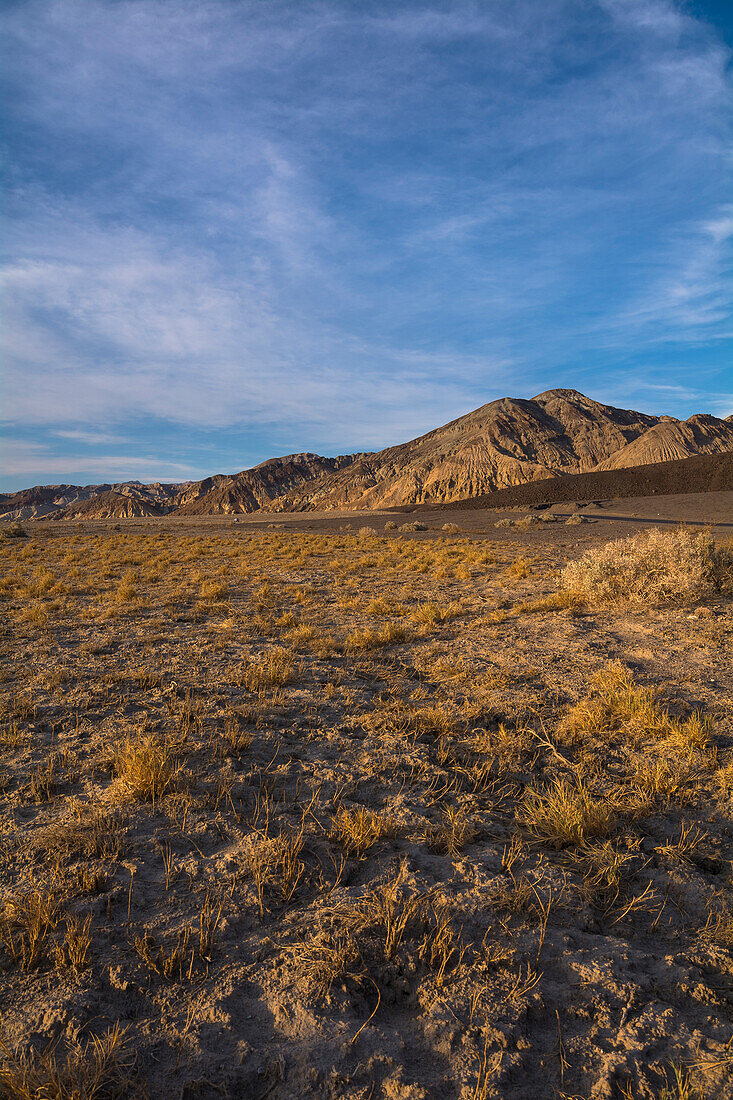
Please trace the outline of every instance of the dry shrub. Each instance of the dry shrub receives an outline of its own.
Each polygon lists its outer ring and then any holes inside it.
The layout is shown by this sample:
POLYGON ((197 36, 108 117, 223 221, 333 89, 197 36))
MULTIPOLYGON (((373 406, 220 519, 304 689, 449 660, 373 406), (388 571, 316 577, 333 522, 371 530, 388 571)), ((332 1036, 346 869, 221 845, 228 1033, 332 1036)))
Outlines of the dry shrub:
POLYGON ((56 1043, 51 1044, 44 1052, 38 1052, 32 1048, 11 1052, 0 1038, 0 1095, 8 1100, 106 1100, 143 1095, 136 1087, 132 1074, 134 1059, 129 1052, 126 1033, 118 1024, 101 1037, 94 1036, 84 1044, 78 1043, 69 1047, 64 1055, 60 1055, 56 1043))
POLYGON ((588 600, 600 603, 627 603, 647 605, 688 598, 696 598, 730 586, 733 581, 733 554, 729 549, 717 547, 713 536, 708 532, 697 533, 685 528, 671 530, 653 529, 589 550, 578 560, 567 565, 562 574, 562 586, 567 592, 588 600))
POLYGON ((520 823, 525 826, 532 835, 558 849, 596 837, 606 837, 615 827, 615 815, 606 798, 596 798, 581 784, 575 785, 565 779, 557 779, 542 791, 530 789, 526 792, 517 816, 520 823))

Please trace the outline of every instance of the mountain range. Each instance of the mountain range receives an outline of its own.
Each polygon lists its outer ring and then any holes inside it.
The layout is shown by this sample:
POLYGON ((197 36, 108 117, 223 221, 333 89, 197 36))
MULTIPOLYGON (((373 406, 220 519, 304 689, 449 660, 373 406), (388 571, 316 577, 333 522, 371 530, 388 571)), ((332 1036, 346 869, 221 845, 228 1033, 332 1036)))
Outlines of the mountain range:
POLYGON ((373 508, 465 499, 514 485, 565 475, 638 466, 733 451, 733 416, 723 420, 708 414, 696 414, 685 420, 625 410, 599 403, 572 389, 553 389, 530 399, 501 398, 411 441, 378 452, 326 457, 306 452, 275 458, 233 475, 217 474, 199 481, 176 484, 130 482, 85 486, 66 485, 42 486, 0 496, 0 518, 123 518, 169 514, 188 515, 373 508))

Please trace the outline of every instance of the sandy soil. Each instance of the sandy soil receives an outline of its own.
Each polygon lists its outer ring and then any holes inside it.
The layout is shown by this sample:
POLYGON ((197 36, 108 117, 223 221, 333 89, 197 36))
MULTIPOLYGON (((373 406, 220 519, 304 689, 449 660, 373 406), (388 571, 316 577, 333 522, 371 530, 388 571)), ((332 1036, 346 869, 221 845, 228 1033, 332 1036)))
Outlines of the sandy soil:
POLYGON ((716 524, 723 538, 733 522, 730 493, 582 509, 591 523, 495 528, 495 521, 527 512, 422 512, 132 521, 116 524, 27 523, 30 538, 1 541, 3 622, 0 966, 0 1096, 24 1078, 49 1097, 53 1080, 97 1071, 103 1088, 73 1095, 421 1100, 542 1097, 596 1100, 733 1096, 733 872, 731 834, 733 759, 733 606, 726 596, 663 609, 597 609, 558 598, 558 570, 587 547, 668 520, 716 524), (429 531, 383 531, 386 522, 425 522, 429 531), (622 697, 639 708, 625 725, 614 709, 622 697), (556 812, 547 816, 558 790, 574 804, 556 812))

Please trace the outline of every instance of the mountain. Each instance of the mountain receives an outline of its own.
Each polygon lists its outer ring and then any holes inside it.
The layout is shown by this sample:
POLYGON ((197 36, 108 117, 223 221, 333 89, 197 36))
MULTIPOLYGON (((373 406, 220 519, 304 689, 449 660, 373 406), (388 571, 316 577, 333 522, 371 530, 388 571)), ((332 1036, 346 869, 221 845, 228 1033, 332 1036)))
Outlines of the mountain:
POLYGON ((673 494, 693 494, 733 490, 733 452, 722 453, 698 455, 683 459, 639 466, 599 470, 524 483, 445 505, 434 505, 425 507, 464 509, 468 508, 483 508, 546 507, 551 504, 619 500, 626 498, 673 494))
POLYGON ((555 477, 682 460, 692 456, 733 452, 733 416, 725 420, 699 413, 685 421, 616 408, 593 400, 574 390, 555 388, 530 399, 500 398, 409 442, 374 453, 347 455, 330 458, 308 453, 285 455, 232 475, 218 474, 193 483, 142 485, 136 482, 90 486, 38 486, 0 499, 0 518, 69 518, 82 515, 106 518, 174 513, 181 515, 230 514, 258 511, 286 511, 373 508, 466 499, 512 486, 555 477), (81 507, 96 498, 98 504, 81 507))
POLYGON ((246 513, 268 508, 284 494, 301 488, 323 476, 349 467, 357 456, 350 455, 327 458, 312 453, 301 453, 268 460, 253 468, 232 476, 217 475, 198 484, 205 490, 196 494, 194 485, 183 493, 176 512, 181 515, 246 513))
POLYGON ((732 450, 731 435, 732 419, 720 420, 710 415, 695 414, 686 421, 679 421, 666 417, 642 435, 610 456, 598 465, 597 470, 614 469, 666 461, 674 461, 702 454, 720 453, 732 450))
POLYGON ((501 398, 405 444, 359 458, 352 465, 282 497, 274 506, 280 509, 366 508, 464 499, 513 485, 561 475, 580 473, 615 466, 632 466, 704 453, 733 451, 733 424, 708 416, 693 416, 687 422, 606 406, 573 390, 559 389, 543 393, 530 400, 501 398))
POLYGON ((136 495, 112 491, 104 491, 96 495, 76 502, 54 514, 53 519, 113 519, 162 516, 166 510, 155 502, 136 495))
POLYGON ((183 485, 156 483, 145 485, 135 481, 121 483, 80 486, 67 484, 44 486, 38 486, 9 495, 0 501, 0 519, 55 518, 73 506, 111 492, 120 496, 138 499, 166 510, 173 506, 188 483, 183 485))

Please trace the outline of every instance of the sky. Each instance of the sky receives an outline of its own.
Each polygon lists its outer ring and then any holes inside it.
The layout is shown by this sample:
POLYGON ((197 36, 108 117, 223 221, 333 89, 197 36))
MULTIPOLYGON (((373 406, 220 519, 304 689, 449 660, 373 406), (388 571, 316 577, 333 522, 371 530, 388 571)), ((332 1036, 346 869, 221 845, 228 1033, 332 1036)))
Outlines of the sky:
POLYGON ((444 0, 0 0, 4 59, 2 72, 4 199, 0 309, 2 328, 0 491, 41 483, 187 479, 240 470, 274 455, 305 451, 333 454, 377 449, 409 439, 500 396, 530 397, 551 387, 572 387, 608 404, 683 417, 699 411, 733 414, 731 291, 733 224, 733 4, 721 0, 444 0))

